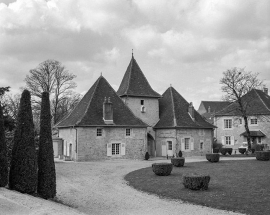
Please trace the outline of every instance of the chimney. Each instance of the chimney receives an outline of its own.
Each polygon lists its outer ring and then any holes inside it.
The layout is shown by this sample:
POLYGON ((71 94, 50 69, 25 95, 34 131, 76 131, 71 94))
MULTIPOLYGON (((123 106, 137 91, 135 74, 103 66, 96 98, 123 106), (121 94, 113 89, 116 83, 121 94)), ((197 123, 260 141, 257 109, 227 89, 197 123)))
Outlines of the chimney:
POLYGON ((106 96, 103 103, 103 119, 106 125, 107 124, 113 124, 113 106, 110 100, 110 96, 107 101, 106 96))
POLYGON ((263 88, 263 92, 268 95, 268 88, 264 87, 263 88))
POLYGON ((188 109, 188 111, 192 119, 193 121, 194 119, 194 108, 192 102, 190 102, 188 109))
POLYGON ((209 105, 208 109, 208 113, 211 113, 211 109, 209 105))

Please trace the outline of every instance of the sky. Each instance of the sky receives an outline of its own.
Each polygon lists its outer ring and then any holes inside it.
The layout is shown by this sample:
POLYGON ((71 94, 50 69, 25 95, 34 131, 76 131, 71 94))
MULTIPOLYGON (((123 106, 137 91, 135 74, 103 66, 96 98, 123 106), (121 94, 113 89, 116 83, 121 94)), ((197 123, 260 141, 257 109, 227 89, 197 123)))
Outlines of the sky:
POLYGON ((20 88, 25 86, 24 80, 30 69, 36 68, 39 64, 48 59, 58 60, 69 71, 77 76, 74 80, 77 84, 76 92, 83 94, 88 91, 97 78, 102 74, 113 87, 117 91, 132 56, 132 49, 136 60, 153 89, 162 95, 171 84, 188 102, 192 102, 197 110, 201 101, 214 101, 221 100, 222 95, 220 81, 225 71, 234 67, 244 68, 255 73, 259 73, 259 78, 263 80, 266 87, 270 88, 270 0, 137 0, 30 0, 0 0, 0 86, 10 86, 13 94, 20 92, 20 88))

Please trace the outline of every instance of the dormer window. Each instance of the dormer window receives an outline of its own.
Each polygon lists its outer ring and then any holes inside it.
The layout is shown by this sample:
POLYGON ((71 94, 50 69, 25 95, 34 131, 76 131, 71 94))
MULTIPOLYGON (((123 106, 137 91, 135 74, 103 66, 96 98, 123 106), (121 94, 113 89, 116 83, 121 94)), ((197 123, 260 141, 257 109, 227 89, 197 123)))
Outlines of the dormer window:
POLYGON ((144 105, 144 100, 141 100, 141 105, 144 105))

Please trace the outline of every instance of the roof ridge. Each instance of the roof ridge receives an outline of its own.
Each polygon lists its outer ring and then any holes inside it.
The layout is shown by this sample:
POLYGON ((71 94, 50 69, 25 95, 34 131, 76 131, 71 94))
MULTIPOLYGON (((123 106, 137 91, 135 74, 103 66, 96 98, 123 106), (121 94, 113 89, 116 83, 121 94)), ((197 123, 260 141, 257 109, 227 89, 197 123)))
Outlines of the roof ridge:
POLYGON ((170 86, 170 90, 172 101, 173 116, 173 120, 174 126, 178 126, 177 125, 175 114, 174 100, 172 90, 172 86, 170 86))
MULTIPOLYGON (((77 125, 80 123, 87 112, 89 108, 90 105, 95 93, 96 93, 96 89, 98 85, 99 82, 103 76, 100 76, 96 82, 95 85, 96 83, 96 85, 93 92, 91 96, 91 98, 88 102, 88 104, 85 110, 84 114, 81 115, 81 119, 78 119, 76 123, 74 124, 77 125)), ((105 77, 104 79, 106 80, 105 77)))
POLYGON ((260 95, 258 93, 256 89, 255 91, 259 98, 266 108, 266 109, 270 111, 270 110, 262 99, 260 95))

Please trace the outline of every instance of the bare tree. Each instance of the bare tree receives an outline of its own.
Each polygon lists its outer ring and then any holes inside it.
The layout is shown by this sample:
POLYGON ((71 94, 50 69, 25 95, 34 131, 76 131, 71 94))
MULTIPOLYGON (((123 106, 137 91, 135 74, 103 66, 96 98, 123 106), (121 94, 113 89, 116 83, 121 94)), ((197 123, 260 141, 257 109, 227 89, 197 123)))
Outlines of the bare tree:
MULTIPOLYGON (((65 68, 60 62, 53 60, 47 60, 41 63, 40 63, 38 67, 34 69, 30 70, 30 75, 27 75, 25 79, 26 85, 33 97, 33 102, 39 106, 41 101, 42 92, 48 92, 50 96, 50 100, 54 105, 52 107, 53 123, 55 124, 59 118, 57 115, 58 113, 58 109, 59 105, 63 99, 68 98, 72 94, 72 90, 77 86, 73 80, 76 76, 73 74, 68 72, 65 68)), ((35 109, 40 109, 39 107, 35 109)))
POLYGON ((237 104, 234 109, 231 110, 232 112, 237 113, 244 119, 245 128, 247 135, 248 148, 250 151, 251 147, 251 139, 250 132, 248 124, 248 113, 249 103, 252 99, 247 97, 243 99, 244 95, 245 95, 253 89, 255 89, 261 87, 263 82, 260 80, 258 78, 259 73, 246 72, 244 68, 236 68, 236 67, 231 69, 224 72, 223 73, 223 77, 220 81, 220 84, 222 84, 221 90, 225 93, 224 100, 232 102, 236 102, 237 104))

